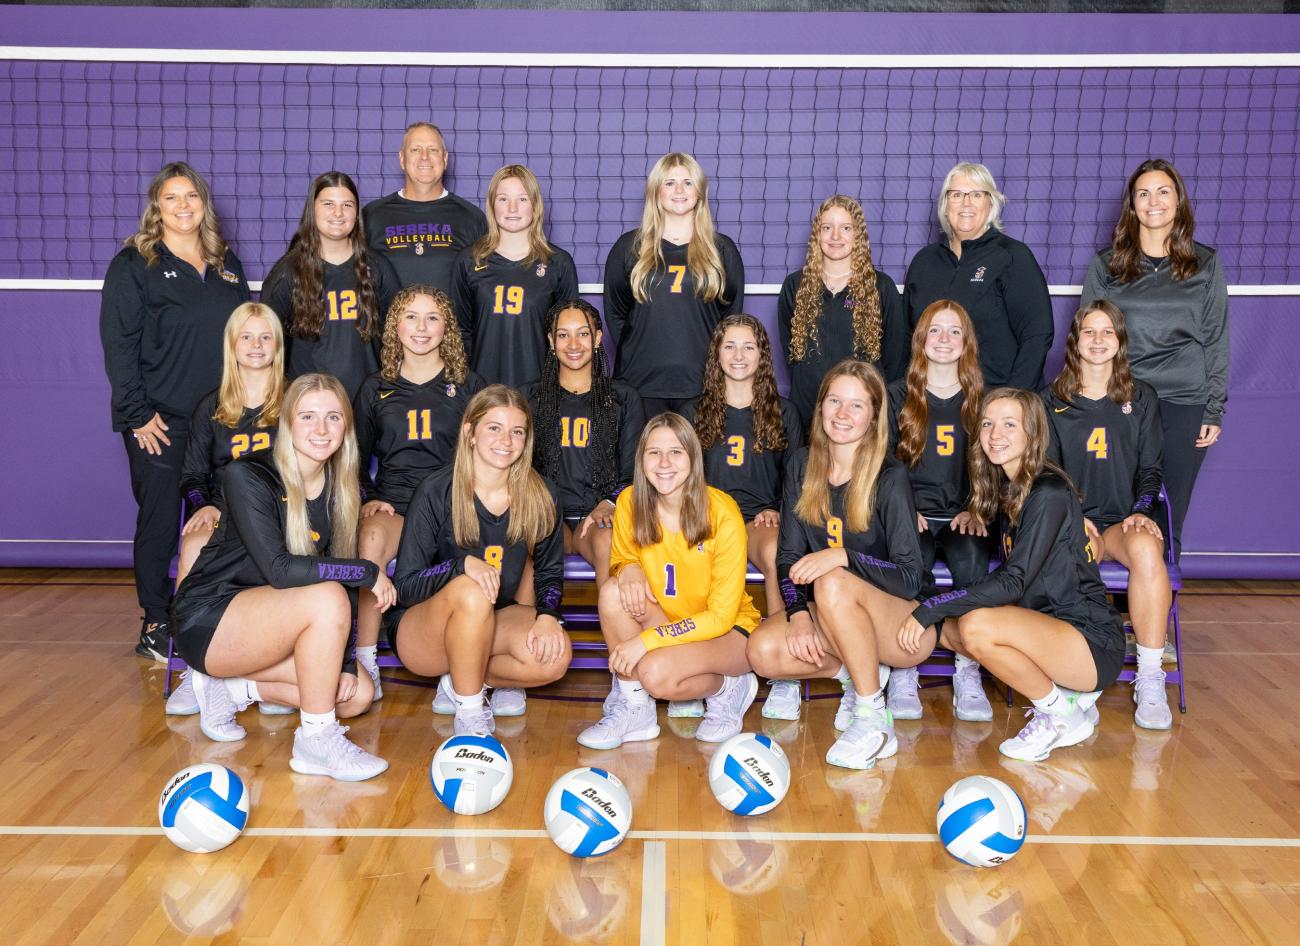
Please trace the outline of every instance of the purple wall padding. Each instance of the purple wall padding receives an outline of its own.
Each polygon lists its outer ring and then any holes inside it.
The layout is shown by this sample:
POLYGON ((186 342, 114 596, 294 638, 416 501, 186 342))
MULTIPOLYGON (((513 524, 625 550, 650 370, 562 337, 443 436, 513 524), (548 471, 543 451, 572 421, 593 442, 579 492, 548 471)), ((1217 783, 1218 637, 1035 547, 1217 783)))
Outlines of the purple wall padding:
MULTIPOLYGON (((453 188, 476 201, 495 167, 522 158, 544 178, 552 237, 575 253, 583 282, 597 282, 607 246, 637 220, 647 166, 669 147, 696 151, 710 174, 720 228, 738 238, 753 283, 778 283, 800 261, 810 213, 821 197, 838 190, 859 196, 867 208, 877 262, 899 282, 912 255, 935 235, 932 199, 940 175, 959 157, 989 162, 1010 198, 1006 229, 1034 247, 1053 284, 1078 284, 1091 253, 1106 241, 1124 178, 1135 161, 1158 152, 1173 158, 1190 180, 1202 240, 1220 248, 1231 283, 1299 284, 1300 68, 768 70, 409 66, 394 52, 389 63, 361 67, 0 61, 0 277, 99 279, 121 237, 133 229, 144 185, 162 161, 184 156, 208 172, 233 243, 256 280, 282 251, 311 175, 335 166, 357 173, 366 199, 400 184, 393 155, 406 122, 431 117, 446 126, 453 150, 453 188)), ((0 7, 0 34, 8 44, 135 47, 182 35, 212 49, 480 50, 787 54, 1264 53, 1300 50, 1300 18, 1281 16, 764 15, 568 13, 506 11, 220 10, 0 7)), ((0 467, 0 565, 127 565, 134 512, 121 440, 111 433, 93 293, 0 291, 0 321, 11 344, 0 347, 0 385, 9 453, 0 467)), ((1188 576, 1300 577, 1297 425, 1300 345, 1289 326, 1296 298, 1237 297, 1232 300, 1232 384, 1225 436, 1206 461, 1185 534, 1188 576)), ((776 300, 761 295, 747 306, 771 326, 776 300)), ((1075 302, 1056 298, 1058 339, 1075 302)))

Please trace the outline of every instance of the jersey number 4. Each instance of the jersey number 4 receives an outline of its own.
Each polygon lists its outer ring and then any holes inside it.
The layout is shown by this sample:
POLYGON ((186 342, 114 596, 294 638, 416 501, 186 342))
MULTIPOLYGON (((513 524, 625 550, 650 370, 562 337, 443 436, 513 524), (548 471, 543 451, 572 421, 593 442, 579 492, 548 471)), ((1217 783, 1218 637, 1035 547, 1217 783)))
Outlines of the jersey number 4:
POLYGON ((245 453, 261 451, 269 448, 271 444, 271 436, 269 432, 259 432, 254 434, 237 434, 232 437, 231 446, 231 453, 232 459, 236 459, 245 453))
POLYGON ((495 289, 493 314, 502 315, 500 314, 518 315, 522 313, 524 301, 524 288, 519 286, 505 286, 497 285, 495 289))
POLYGON ((1098 427, 1093 429, 1087 441, 1086 446, 1087 451, 1093 454, 1096 459, 1102 460, 1107 459, 1108 451, 1106 428, 1102 427, 1098 427))

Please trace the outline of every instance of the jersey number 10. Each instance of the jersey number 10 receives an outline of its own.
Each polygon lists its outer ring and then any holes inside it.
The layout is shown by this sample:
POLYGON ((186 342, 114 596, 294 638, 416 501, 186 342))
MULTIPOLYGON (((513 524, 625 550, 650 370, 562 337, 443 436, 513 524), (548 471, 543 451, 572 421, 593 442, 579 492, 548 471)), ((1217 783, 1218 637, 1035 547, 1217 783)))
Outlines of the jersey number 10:
POLYGON ((572 447, 585 448, 589 442, 590 420, 585 417, 569 418, 570 417, 561 417, 562 447, 572 447))

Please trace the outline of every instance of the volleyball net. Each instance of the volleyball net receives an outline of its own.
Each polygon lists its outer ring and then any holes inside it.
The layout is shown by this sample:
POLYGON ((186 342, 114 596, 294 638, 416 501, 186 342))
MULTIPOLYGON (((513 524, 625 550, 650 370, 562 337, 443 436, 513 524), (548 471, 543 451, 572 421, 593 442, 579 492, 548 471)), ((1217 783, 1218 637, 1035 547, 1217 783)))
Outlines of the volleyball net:
POLYGON ((314 175, 337 168, 355 176, 366 202, 402 185, 396 154, 407 123, 428 119, 443 127, 452 155, 448 184, 480 207, 489 177, 503 163, 524 162, 541 178, 550 237, 573 254, 583 283, 599 283, 607 249, 640 219, 647 171, 667 150, 691 151, 710 177, 710 199, 719 227, 741 246, 749 284, 777 284, 802 262, 812 211, 830 193, 847 193, 864 203, 877 264, 900 281, 912 254, 938 236, 935 199, 942 177, 958 159, 987 163, 1007 196, 1005 229, 1033 247, 1052 284, 1079 284, 1093 253, 1109 241, 1126 176, 1145 157, 1167 156, 1189 181, 1201 241, 1217 247, 1233 284, 1300 285, 1300 184, 1300 68, 1288 66, 1027 66, 960 68, 768 68, 751 56, 745 66, 381 65, 112 61, 0 59, 0 279, 94 281, 137 223, 147 182, 166 161, 186 159, 209 178, 226 234, 256 281, 285 250, 314 175))

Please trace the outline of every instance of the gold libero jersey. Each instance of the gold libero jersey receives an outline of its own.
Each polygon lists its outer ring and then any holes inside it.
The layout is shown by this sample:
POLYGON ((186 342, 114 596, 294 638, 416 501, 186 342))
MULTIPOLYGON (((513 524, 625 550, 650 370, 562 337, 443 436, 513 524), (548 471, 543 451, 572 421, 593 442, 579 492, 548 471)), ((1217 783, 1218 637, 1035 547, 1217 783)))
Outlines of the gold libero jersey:
POLYGON ((640 637, 648 650, 720 637, 736 626, 747 634, 756 628, 761 618, 745 587, 747 568, 747 538, 744 521, 734 500, 718 489, 708 486, 710 520, 713 533, 704 542, 688 546, 682 533, 662 530, 661 541, 651 546, 637 546, 633 536, 633 487, 623 491, 617 500, 613 528, 610 574, 616 577, 625 567, 635 564, 641 566, 655 598, 669 622, 643 631, 640 637))

